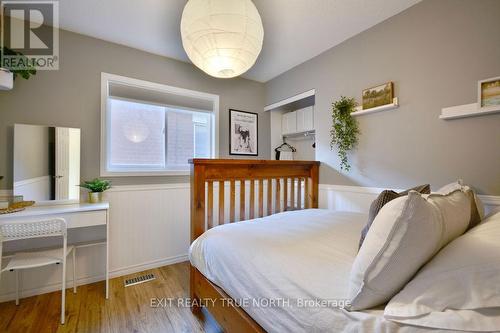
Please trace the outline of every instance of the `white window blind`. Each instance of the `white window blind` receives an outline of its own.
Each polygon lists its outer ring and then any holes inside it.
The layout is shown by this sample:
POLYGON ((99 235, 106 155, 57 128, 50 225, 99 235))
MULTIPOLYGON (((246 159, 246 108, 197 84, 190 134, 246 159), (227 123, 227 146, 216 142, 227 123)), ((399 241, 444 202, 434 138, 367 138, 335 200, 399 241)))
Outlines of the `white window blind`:
POLYGON ((211 158, 211 142, 212 118, 211 114, 204 111, 196 111, 179 109, 140 102, 114 98, 109 98, 108 119, 108 161, 107 170, 115 172, 139 171, 143 172, 152 171, 167 171, 171 170, 180 171, 189 169, 188 160, 195 157, 211 158))
POLYGON ((205 96, 197 101, 196 93, 173 87, 165 92, 158 88, 157 83, 148 88, 147 82, 139 81, 144 85, 136 87, 130 84, 111 82, 103 80, 102 85, 106 88, 106 94, 103 98, 103 103, 105 107, 103 119, 104 139, 103 152, 101 156, 101 175, 150 175, 187 174, 189 170, 188 160, 194 158, 214 158, 216 154, 216 127, 218 96, 205 94, 209 97, 214 96, 214 102, 205 96), (213 110, 209 110, 209 105, 213 105, 213 110), (176 95, 176 89, 182 92, 176 95))

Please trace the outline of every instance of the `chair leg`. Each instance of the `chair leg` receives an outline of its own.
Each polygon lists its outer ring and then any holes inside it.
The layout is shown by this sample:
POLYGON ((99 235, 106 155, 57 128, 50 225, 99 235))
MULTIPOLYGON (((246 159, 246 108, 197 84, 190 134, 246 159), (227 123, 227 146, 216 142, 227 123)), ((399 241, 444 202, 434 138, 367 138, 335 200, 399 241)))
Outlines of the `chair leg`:
POLYGON ((62 288, 61 293, 62 291, 61 300, 61 324, 64 324, 65 322, 65 302, 66 296, 65 298, 66 292, 66 258, 63 258, 62 273, 62 288))
POLYGON ((15 270, 16 288, 16 297, 15 304, 18 305, 19 305, 19 289, 20 285, 19 276, 19 270, 15 270))
POLYGON ((77 288, 76 285, 76 247, 74 247, 72 253, 73 251, 72 256, 73 274, 73 292, 75 295, 77 291, 76 288, 77 288))

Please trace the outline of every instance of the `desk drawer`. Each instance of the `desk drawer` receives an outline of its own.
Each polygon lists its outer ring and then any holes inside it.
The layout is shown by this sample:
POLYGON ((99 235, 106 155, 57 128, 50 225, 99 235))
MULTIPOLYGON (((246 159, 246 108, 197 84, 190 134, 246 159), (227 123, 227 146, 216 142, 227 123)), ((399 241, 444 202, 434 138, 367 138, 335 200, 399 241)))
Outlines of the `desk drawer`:
POLYGON ((61 217, 65 218, 68 224, 68 228, 74 228, 91 226, 104 225, 106 224, 106 211, 90 211, 88 212, 81 212, 75 213, 61 214, 61 217))
POLYGON ((68 228, 75 228, 93 226, 102 225, 106 224, 106 210, 100 210, 98 211, 90 211, 76 212, 57 214, 51 214, 35 216, 23 217, 9 219, 8 223, 9 222, 26 222, 44 220, 54 218, 63 218, 66 220, 68 228))

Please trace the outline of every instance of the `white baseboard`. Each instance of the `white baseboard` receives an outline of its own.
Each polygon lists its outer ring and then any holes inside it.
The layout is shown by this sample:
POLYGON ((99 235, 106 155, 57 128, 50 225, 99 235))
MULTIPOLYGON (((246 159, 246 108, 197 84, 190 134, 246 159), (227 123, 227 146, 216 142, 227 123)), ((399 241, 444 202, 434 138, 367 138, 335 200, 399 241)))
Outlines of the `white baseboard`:
MULTIPOLYGON (((46 285, 42 287, 29 289, 24 289, 20 291, 20 299, 33 296, 52 292, 56 291, 60 291, 61 287, 61 282, 57 283, 51 283, 46 285)), ((104 275, 100 276, 95 276, 80 278, 77 279, 77 286, 89 284, 104 280, 104 275)), ((4 302, 11 301, 15 299, 15 292, 11 292, 0 295, 0 302, 4 302)), ((67 287, 68 289, 73 287, 73 284, 71 280, 67 280, 67 287)), ((104 289, 103 294, 104 296, 104 289)))
POLYGON ((156 260, 136 265, 121 268, 113 270, 110 274, 110 278, 118 277, 135 273, 164 266, 170 265, 186 261, 188 260, 188 254, 183 254, 185 255, 180 255, 172 257, 156 260))
MULTIPOLYGON (((162 259, 122 268, 116 269, 110 272, 110 278, 114 278, 148 270, 164 266, 183 262, 188 260, 188 255, 186 254, 162 259)), ((25 289, 21 291, 21 298, 24 298, 56 291, 60 291, 61 286, 60 281, 56 283, 51 283, 39 288, 25 289)), ((96 276, 90 276, 78 278, 76 282, 77 286, 89 284, 105 280, 105 275, 98 275, 96 276)), ((15 292, 12 292, 0 295, 0 302, 10 301, 15 299, 15 292)), ((73 287, 72 280, 67 280, 67 288, 69 289, 73 287)), ((103 298, 104 296, 104 289, 103 291, 103 298)))

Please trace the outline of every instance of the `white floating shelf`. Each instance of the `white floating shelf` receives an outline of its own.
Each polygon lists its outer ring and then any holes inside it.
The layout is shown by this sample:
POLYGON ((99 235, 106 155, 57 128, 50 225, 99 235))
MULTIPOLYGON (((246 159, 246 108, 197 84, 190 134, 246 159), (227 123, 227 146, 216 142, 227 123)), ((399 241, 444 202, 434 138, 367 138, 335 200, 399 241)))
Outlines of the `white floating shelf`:
POLYGON ((461 105, 447 108, 443 108, 439 117, 441 119, 449 120, 453 119, 457 119, 461 118, 478 116, 496 113, 500 113, 500 106, 496 107, 491 107, 484 109, 479 108, 477 103, 473 103, 471 104, 461 105))
POLYGON ((392 110, 398 108, 399 106, 398 98, 396 96, 394 99, 393 97, 393 102, 394 103, 381 106, 363 110, 361 106, 356 108, 356 111, 351 113, 352 116, 359 116, 378 112, 392 110))
POLYGON ((296 138, 314 136, 315 134, 315 130, 310 130, 306 131, 293 133, 283 134, 282 137, 285 138, 296 138))

